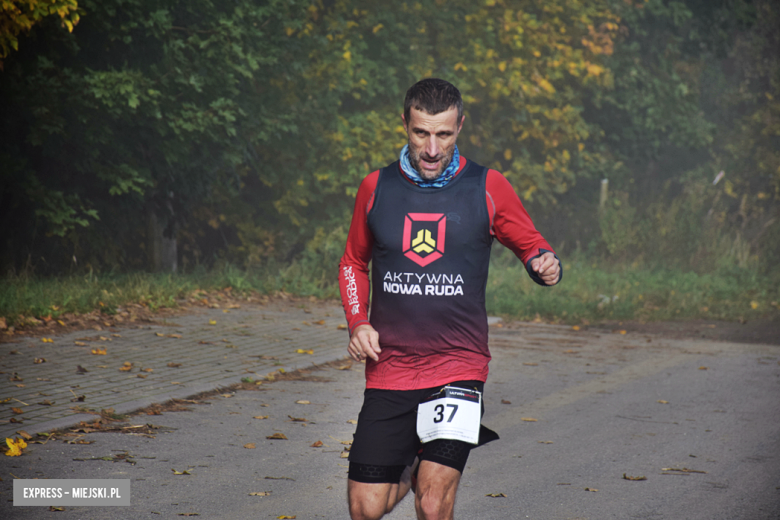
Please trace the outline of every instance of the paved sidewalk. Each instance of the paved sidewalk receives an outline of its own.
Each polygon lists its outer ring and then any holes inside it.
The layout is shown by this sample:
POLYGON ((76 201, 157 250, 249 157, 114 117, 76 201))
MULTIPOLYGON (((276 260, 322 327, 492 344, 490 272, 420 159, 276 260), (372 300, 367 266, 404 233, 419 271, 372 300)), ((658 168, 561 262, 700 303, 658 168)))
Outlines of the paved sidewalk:
POLYGON ((289 371, 346 357, 348 332, 337 327, 345 323, 342 309, 334 303, 305 303, 299 301, 241 305, 238 309, 196 309, 186 315, 171 318, 157 325, 131 325, 126 327, 75 332, 49 337, 53 342, 45 342, 40 338, 21 338, 16 343, 0 343, 0 439, 13 436, 20 429, 32 434, 75 425, 82 421, 92 420, 96 417, 73 409, 79 406, 96 411, 112 408, 118 413, 125 413, 174 398, 182 398, 239 382, 247 376, 257 380, 280 368, 289 371), (132 368, 125 371, 119 370, 131 362, 132 368), (105 348, 105 355, 91 353, 105 348), (22 423, 10 423, 12 418, 22 423), (87 371, 80 374, 79 366, 87 371), (75 400, 84 395, 83 402, 75 400))

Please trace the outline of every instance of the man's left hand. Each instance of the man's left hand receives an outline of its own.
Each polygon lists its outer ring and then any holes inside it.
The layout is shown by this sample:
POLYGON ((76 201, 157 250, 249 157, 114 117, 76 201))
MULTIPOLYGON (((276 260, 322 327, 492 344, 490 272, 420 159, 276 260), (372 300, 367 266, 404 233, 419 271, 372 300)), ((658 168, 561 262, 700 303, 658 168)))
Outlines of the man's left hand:
POLYGON ((544 281, 546 285, 553 285, 558 282, 560 271, 560 265, 558 260, 553 253, 548 252, 531 261, 531 269, 538 274, 540 278, 544 281))

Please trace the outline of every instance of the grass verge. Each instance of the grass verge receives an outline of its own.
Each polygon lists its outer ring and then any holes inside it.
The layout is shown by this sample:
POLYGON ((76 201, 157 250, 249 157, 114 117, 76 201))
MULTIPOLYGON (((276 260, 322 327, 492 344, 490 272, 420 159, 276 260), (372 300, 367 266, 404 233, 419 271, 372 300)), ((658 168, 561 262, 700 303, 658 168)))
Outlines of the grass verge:
MULTIPOLYGON (((566 259, 563 283, 555 287, 541 287, 531 281, 522 265, 509 252, 497 251, 492 263, 486 298, 489 314, 524 320, 540 318, 545 321, 565 323, 594 323, 604 320, 629 320, 650 321, 694 319, 715 319, 732 321, 761 319, 780 320, 780 282, 745 270, 734 269, 705 274, 626 266, 608 266, 579 258, 566 259)), ((8 326, 24 324, 30 318, 57 318, 61 315, 87 313, 98 310, 111 315, 118 308, 134 302, 151 310, 177 306, 177 302, 199 291, 221 290, 228 287, 240 294, 256 293, 271 294, 280 291, 299 296, 314 296, 321 299, 338 297, 334 269, 295 264, 280 268, 271 265, 260 271, 246 271, 230 266, 215 270, 173 275, 139 273, 72 276, 46 279, 28 278, 6 278, 0 286, 0 314, 8 326), (327 272, 333 272, 333 280, 325 276, 327 272)))

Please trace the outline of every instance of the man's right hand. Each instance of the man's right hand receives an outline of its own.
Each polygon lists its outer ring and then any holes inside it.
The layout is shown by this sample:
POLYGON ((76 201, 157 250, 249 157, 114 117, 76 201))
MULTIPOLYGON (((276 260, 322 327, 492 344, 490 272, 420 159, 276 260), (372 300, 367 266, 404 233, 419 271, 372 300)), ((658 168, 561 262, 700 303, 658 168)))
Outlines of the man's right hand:
POLYGON ((365 324, 357 327, 352 333, 348 347, 348 351, 351 357, 356 361, 363 361, 368 357, 378 362, 378 356, 381 351, 378 340, 379 334, 371 325, 365 324))

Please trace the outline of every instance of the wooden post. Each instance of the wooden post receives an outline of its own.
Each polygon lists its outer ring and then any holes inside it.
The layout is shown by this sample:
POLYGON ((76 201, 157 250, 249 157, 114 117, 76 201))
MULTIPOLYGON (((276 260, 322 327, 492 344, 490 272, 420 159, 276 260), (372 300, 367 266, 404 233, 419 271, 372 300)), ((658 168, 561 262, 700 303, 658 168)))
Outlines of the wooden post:
POLYGON ((602 213, 605 207, 608 197, 608 188, 609 182, 607 178, 601 180, 600 194, 599 203, 599 213, 602 213))

